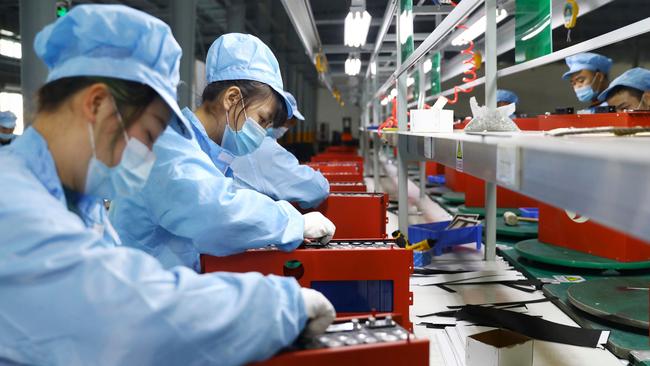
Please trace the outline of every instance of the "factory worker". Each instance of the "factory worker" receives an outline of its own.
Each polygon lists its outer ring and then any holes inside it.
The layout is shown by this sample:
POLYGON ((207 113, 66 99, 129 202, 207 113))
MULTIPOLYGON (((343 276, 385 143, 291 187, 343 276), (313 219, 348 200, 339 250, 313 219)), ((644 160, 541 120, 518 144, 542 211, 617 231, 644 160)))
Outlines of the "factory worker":
MULTIPOLYGON (((497 107, 499 107, 511 104, 515 104, 515 106, 518 104, 519 100, 518 96, 513 92, 508 90, 503 89, 499 89, 498 91, 497 89, 497 107)), ((516 117, 514 113, 508 117, 512 119, 516 117)))
POLYGON ((593 113, 597 107, 605 104, 598 100, 599 94, 607 88, 609 83, 608 75, 612 65, 612 60, 604 56, 594 53, 580 53, 566 58, 566 64, 570 69, 562 75, 563 80, 569 80, 579 101, 585 103, 589 103, 589 107, 579 112, 585 113, 593 113))
POLYGON ((625 110, 650 110, 650 70, 638 67, 627 71, 612 81, 609 88, 599 95, 599 100, 607 102, 607 104, 616 108, 617 112, 621 112, 625 110))
POLYGON ((0 184, 5 191, 0 197, 0 229, 3 235, 0 250, 0 364, 61 365, 240 365, 266 358, 292 342, 305 328, 306 335, 322 331, 334 316, 331 304, 317 291, 300 288, 294 279, 256 274, 199 274, 181 266, 166 272, 155 258, 132 248, 107 246, 100 235, 87 228, 81 220, 72 194, 101 194, 111 198, 139 190, 154 158, 149 148, 171 118, 180 139, 190 132, 175 101, 181 51, 167 24, 144 13, 119 5, 80 5, 36 35, 35 52, 50 69, 46 84, 38 91, 38 109, 31 127, 9 147, 0 149, 0 184), (115 85, 128 88, 132 100, 122 100, 115 85))
POLYGON ((303 115, 299 112, 295 98, 289 93, 285 93, 291 104, 293 111, 293 117, 287 120, 282 126, 267 128, 267 135, 259 148, 249 155, 236 157, 231 165, 234 172, 235 180, 238 186, 255 190, 264 194, 276 200, 284 200, 297 203, 304 209, 318 206, 329 194, 329 184, 322 174, 308 166, 300 164, 296 157, 281 146, 276 140, 284 135, 288 129, 296 124, 297 120, 305 121, 303 115))
POLYGON ((14 131, 16 124, 16 116, 12 112, 8 111, 2 111, 0 114, 0 146, 9 145, 15 138, 14 131))
MULTIPOLYGON (((235 189, 229 166, 232 157, 250 154, 258 148, 266 135, 266 127, 284 122, 294 111, 284 95, 279 65, 271 50, 259 39, 251 35, 232 33, 219 37, 209 48, 206 63, 207 85, 202 95, 202 104, 195 113, 186 108, 182 111, 192 125, 196 140, 187 141, 172 130, 165 131, 154 147, 157 159, 148 182, 139 194, 121 198, 112 202, 110 217, 123 242, 147 252, 156 257, 167 267, 183 265, 200 271, 200 253, 222 256, 238 253, 250 248, 259 248, 274 244, 281 250, 290 251, 302 244, 305 239, 327 242, 333 236, 335 228, 331 221, 318 212, 301 215, 288 201, 276 201, 265 195, 249 189, 235 189)), ((274 157, 266 156, 265 162, 274 157)))

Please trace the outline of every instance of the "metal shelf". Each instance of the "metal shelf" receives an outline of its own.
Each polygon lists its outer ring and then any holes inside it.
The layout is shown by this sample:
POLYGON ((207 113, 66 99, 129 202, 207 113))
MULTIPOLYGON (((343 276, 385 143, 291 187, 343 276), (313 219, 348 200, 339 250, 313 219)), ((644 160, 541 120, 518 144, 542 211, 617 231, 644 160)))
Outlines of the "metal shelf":
POLYGON ((472 135, 463 133, 441 134, 430 134, 399 132, 399 143, 406 145, 407 152, 415 158, 433 160, 451 167, 456 167, 457 144, 462 143, 464 172, 491 182, 495 182, 508 188, 546 203, 569 210, 576 211, 608 226, 625 232, 650 242, 650 137, 603 137, 591 136, 553 137, 538 133, 472 135))

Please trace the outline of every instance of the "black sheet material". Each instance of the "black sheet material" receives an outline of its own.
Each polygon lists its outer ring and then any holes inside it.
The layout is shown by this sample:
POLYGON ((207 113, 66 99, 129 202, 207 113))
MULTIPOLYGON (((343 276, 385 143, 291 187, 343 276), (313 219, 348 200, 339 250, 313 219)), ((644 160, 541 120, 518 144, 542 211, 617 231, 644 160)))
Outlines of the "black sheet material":
POLYGON ((469 305, 460 309, 456 314, 457 319, 473 322, 492 327, 503 328, 517 332, 535 339, 572 345, 595 348, 599 346, 599 341, 602 331, 598 330, 579 328, 563 325, 527 315, 500 309, 486 307, 473 305, 469 305))

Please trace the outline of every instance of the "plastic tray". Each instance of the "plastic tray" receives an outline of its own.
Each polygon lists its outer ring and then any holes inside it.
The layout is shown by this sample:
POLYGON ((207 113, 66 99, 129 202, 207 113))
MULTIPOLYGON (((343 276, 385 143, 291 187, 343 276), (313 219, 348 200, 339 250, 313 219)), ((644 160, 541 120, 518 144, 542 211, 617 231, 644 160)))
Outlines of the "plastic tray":
POLYGON ((415 243, 427 239, 435 239, 436 243, 431 250, 422 252, 418 251, 414 251, 414 264, 418 267, 425 266, 431 262, 431 257, 441 255, 445 250, 457 245, 475 243, 477 250, 481 248, 482 240, 482 225, 455 229, 445 230, 451 221, 412 225, 408 229, 408 238, 411 243, 415 243))

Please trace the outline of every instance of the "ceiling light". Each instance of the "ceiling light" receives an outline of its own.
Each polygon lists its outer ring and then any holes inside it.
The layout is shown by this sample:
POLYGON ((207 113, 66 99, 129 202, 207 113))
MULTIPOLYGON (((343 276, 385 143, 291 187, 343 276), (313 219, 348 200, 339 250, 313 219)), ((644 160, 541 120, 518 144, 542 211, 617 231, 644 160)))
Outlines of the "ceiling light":
POLYGON ((354 76, 358 75, 360 71, 361 67, 361 61, 358 56, 349 55, 345 62, 345 72, 347 75, 354 76))
POLYGON ((390 96, 394 98, 395 97, 398 95, 397 89, 395 88, 393 88, 390 93, 390 96))
POLYGON ((408 38, 413 35, 413 15, 411 10, 400 13, 399 36, 400 44, 405 44, 408 38))
POLYGON ((370 72, 372 76, 376 75, 377 71, 377 66, 376 61, 373 61, 370 65, 370 72))
POLYGON ((352 47, 360 47, 365 45, 372 17, 370 15, 366 10, 361 10, 351 8, 345 19, 344 32, 344 45, 352 47))

